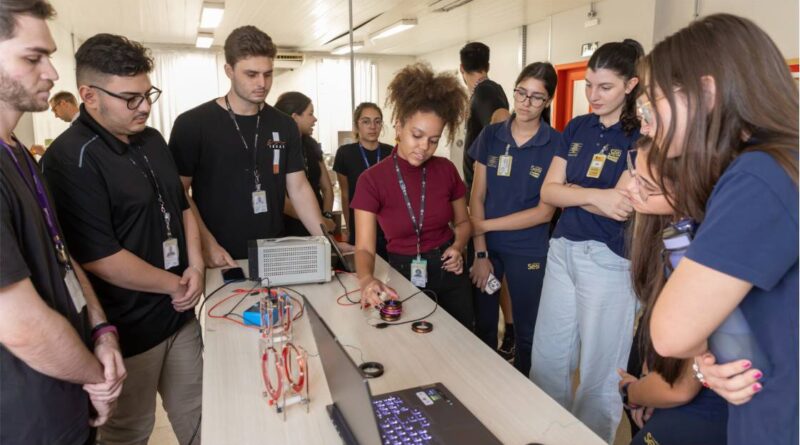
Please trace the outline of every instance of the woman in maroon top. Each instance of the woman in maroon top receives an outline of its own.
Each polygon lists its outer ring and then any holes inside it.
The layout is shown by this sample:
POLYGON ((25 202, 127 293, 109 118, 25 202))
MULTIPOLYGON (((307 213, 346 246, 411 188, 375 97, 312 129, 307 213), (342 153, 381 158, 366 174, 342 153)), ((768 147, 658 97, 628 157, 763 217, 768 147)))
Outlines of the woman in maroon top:
POLYGON ((397 292, 373 276, 376 245, 376 227, 378 222, 386 235, 389 264, 419 288, 435 292, 439 304, 464 325, 471 329, 474 318, 469 278, 463 272, 463 251, 471 232, 465 197, 466 189, 454 165, 447 159, 434 156, 444 128, 448 127, 450 140, 463 117, 467 104, 467 94, 454 76, 445 74, 435 75, 427 65, 415 64, 402 69, 389 85, 387 104, 392 107, 398 143, 392 155, 363 173, 358 182, 355 197, 351 203, 356 219, 356 267, 361 289, 361 303, 366 306, 378 306, 381 302, 380 294, 385 292, 392 299, 398 298, 397 292))

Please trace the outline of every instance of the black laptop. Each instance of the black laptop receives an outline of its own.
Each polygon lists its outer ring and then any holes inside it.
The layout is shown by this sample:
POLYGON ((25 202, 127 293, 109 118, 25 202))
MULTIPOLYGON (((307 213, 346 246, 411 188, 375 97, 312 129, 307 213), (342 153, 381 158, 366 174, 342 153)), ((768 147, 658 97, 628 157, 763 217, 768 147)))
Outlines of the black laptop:
POLYGON ((475 444, 488 445, 501 443, 443 384, 437 383, 375 396, 371 395, 369 384, 327 325, 311 305, 306 303, 306 308, 332 398, 333 404, 326 408, 345 445, 461 444, 475 444))
POLYGON ((332 251, 332 258, 334 260, 333 265, 338 264, 338 267, 347 272, 354 273, 356 272, 354 258, 354 254, 343 254, 336 242, 327 231, 324 225, 320 224, 323 234, 331 245, 332 251))

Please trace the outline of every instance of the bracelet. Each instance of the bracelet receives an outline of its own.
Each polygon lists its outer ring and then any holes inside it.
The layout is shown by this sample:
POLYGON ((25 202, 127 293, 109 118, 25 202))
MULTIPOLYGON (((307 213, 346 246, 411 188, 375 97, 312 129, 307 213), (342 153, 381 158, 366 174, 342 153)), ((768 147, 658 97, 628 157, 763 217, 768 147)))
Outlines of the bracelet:
POLYGON ((703 374, 700 370, 699 365, 697 362, 696 357, 692 365, 692 369, 694 372, 694 376, 697 381, 701 383, 703 387, 708 388, 710 388, 710 386, 705 379, 704 375, 703 374))
POLYGON ((107 322, 102 322, 97 325, 93 328, 91 332, 91 336, 92 342, 96 342, 101 336, 107 333, 113 333, 119 336, 118 331, 116 327, 107 322))

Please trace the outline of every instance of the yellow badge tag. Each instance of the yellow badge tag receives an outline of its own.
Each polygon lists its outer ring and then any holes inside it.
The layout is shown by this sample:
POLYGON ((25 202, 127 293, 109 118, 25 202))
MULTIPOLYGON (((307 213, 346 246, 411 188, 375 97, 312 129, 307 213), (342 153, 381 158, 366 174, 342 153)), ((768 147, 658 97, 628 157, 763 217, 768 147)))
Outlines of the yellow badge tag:
POLYGON ((605 162, 607 158, 606 154, 599 153, 594 155, 591 162, 588 170, 586 176, 590 178, 599 178, 603 168, 605 162))
POLYGON ((501 155, 499 158, 499 163, 497 173, 498 176, 503 176, 507 177, 510 176, 513 158, 509 155, 501 155))

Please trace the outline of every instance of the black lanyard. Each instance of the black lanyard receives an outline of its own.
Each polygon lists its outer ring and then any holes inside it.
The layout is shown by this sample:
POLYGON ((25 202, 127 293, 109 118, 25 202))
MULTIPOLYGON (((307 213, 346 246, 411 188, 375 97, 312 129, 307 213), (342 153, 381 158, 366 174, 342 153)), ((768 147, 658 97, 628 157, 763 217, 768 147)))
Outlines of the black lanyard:
POLYGON ((132 154, 135 150, 140 155, 146 168, 142 170, 156 194, 160 208, 161 213, 165 223, 167 239, 172 239, 171 224, 171 218, 170 214, 167 210, 165 200, 160 190, 156 174, 152 168, 148 158, 141 147, 132 145, 129 148, 131 155, 130 160, 135 166, 139 167, 132 154))
MULTIPOLYGON (((261 182, 257 164, 257 157, 258 139, 259 137, 261 105, 259 105, 257 116, 254 141, 253 155, 253 170, 255 191, 261 191, 261 182)), ((246 151, 249 151, 250 149, 241 130, 231 106, 227 94, 225 97, 225 102, 228 113, 233 122, 236 129, 240 137, 246 151)))
MULTIPOLYGON (((13 161, 15 166, 23 181, 26 185, 36 197, 41 210, 52 242, 56 251, 57 260, 70 270, 69 257, 66 251, 65 245, 58 232, 54 219, 54 211, 49 201, 43 184, 36 174, 36 169, 33 162, 28 154, 24 154, 33 182, 32 186, 25 176, 19 161, 11 148, 4 141, 0 140, 0 145, 2 145, 10 156, 13 161)), ((20 142, 14 139, 18 148, 23 152, 27 150, 20 142)))
POLYGON ((416 234, 416 240, 417 256, 419 260, 421 249, 421 237, 424 219, 426 191, 426 167, 422 167, 422 175, 421 198, 419 217, 419 224, 417 224, 417 219, 413 211, 406 185, 400 170, 397 158, 398 157, 396 151, 394 152, 393 159, 398 181, 406 206, 416 234))
MULTIPOLYGON (((367 169, 369 169, 370 165, 368 160, 366 154, 365 148, 360 143, 358 144, 360 151, 361 155, 367 169)), ((380 162, 381 158, 380 148, 380 144, 376 149, 376 164, 380 162)))

